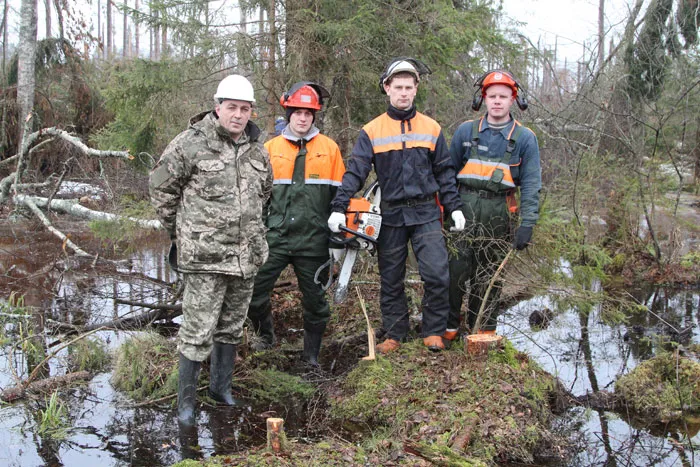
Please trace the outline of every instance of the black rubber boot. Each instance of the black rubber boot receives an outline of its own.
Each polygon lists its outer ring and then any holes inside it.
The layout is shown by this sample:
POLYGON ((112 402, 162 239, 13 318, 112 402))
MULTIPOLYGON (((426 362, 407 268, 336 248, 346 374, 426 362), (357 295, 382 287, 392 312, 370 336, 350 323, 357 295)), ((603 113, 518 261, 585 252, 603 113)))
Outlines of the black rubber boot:
POLYGON ((242 404, 231 396, 231 385, 236 355, 236 345, 232 344, 214 343, 213 349, 211 355, 209 396, 218 403, 231 406, 242 404))
POLYGON ((258 337, 251 345, 251 349, 254 351, 259 351, 268 350, 274 347, 275 342, 274 326, 271 311, 267 310, 263 317, 259 319, 249 316, 254 331, 258 337))
POLYGON ((326 327, 326 323, 320 323, 322 324, 309 325, 305 324, 304 328, 304 347, 302 356, 302 360, 315 367, 320 366, 318 362, 318 357, 321 345, 322 337, 326 327))
POLYGON ((195 426, 190 426, 179 424, 179 431, 180 453, 183 459, 200 459, 204 458, 202 450, 199 446, 198 437, 198 428, 195 426))
POLYGON ((179 361, 178 403, 178 422, 184 426, 193 426, 195 422, 195 411, 196 395, 198 379, 201 363, 187 359, 184 355, 180 354, 179 361))

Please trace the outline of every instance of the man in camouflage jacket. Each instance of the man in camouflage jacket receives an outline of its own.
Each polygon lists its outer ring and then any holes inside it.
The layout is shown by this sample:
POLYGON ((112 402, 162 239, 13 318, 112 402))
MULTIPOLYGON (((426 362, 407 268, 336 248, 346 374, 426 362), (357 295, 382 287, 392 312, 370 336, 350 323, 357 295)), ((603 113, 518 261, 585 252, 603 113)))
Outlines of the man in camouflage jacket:
POLYGON ((215 95, 216 109, 193 117, 188 128, 169 144, 150 176, 150 192, 152 202, 177 251, 177 270, 184 274, 183 319, 178 336, 180 367, 178 395, 178 419, 182 424, 192 426, 195 420, 194 406, 200 365, 211 353, 210 397, 225 405, 235 405, 230 390, 237 345, 242 339, 242 330, 252 293, 255 274, 268 257, 263 218, 263 209, 272 191, 272 175, 268 154, 263 145, 260 129, 250 121, 254 97, 252 85, 241 75, 231 75, 222 80, 215 95))

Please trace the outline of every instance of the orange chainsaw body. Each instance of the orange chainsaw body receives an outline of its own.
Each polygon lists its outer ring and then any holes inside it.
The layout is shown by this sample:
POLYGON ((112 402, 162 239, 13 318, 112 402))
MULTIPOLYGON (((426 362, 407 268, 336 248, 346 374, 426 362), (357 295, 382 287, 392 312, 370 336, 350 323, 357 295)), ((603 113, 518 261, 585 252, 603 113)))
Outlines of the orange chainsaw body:
MULTIPOLYGON (((380 211, 377 206, 372 204, 365 198, 351 198, 346 213, 346 224, 347 228, 364 234, 375 239, 379 238, 378 237, 381 225, 381 218, 380 211)), ((345 235, 348 239, 354 237, 352 233, 345 232, 345 235)))

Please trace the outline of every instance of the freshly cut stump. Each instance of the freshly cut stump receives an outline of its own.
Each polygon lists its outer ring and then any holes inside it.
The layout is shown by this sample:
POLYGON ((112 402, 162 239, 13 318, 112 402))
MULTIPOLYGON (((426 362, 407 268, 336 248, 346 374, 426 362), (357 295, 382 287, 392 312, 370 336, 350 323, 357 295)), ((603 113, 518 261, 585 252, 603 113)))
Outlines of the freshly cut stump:
POLYGON ((284 448, 285 441, 284 428, 284 420, 281 418, 266 418, 267 428, 267 447, 275 453, 280 453, 284 448))
POLYGON ((466 336, 465 345, 465 350, 469 356, 475 360, 486 360, 489 351, 501 348, 502 344, 503 336, 492 334, 475 334, 466 336))

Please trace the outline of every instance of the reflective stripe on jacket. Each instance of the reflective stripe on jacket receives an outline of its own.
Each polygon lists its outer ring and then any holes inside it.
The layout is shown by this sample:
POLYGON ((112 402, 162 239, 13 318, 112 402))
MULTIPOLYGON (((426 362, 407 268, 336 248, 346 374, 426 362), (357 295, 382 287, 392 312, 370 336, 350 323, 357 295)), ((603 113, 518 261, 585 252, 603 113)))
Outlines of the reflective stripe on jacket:
POLYGON ((457 175, 458 181, 462 184, 475 188, 491 188, 495 191, 506 191, 516 187, 511 173, 510 160, 518 138, 522 130, 522 125, 515 120, 506 138, 507 142, 507 148, 501 160, 494 160, 487 158, 481 158, 478 153, 479 139, 478 135, 483 126, 484 118, 481 118, 478 126, 472 125, 472 141, 463 143, 469 148, 469 158, 457 175), (492 182, 485 185, 477 182, 492 182))
MULTIPOLYGON (((331 139, 321 134, 319 134, 305 144, 307 154, 305 166, 304 180, 306 184, 314 184, 340 186, 345 169, 337 144, 331 139)), ((269 153, 273 170, 273 185, 292 184, 292 177, 296 160, 300 147, 282 136, 278 136, 267 142, 265 146, 269 153)))
POLYGON ((460 125, 454 135, 450 145, 450 155, 454 164, 459 168, 458 182, 476 190, 503 191, 519 186, 520 192, 520 211, 521 225, 534 226, 539 218, 539 195, 541 188, 541 170, 539 149, 536 136, 531 130, 512 119, 506 127, 495 133, 489 126, 486 117, 477 120, 467 121, 460 125), (493 177, 494 172, 500 168, 502 172, 502 180, 496 181, 501 176, 493 177), (514 139, 515 143, 512 148, 507 147, 514 139), (475 124, 478 138, 474 138, 475 124), (512 153, 506 160, 508 149, 512 153), (476 151, 476 158, 471 157, 476 151))
POLYGON ((455 179, 455 169, 447 151, 447 146, 439 124, 432 119, 416 111, 414 107, 403 111, 390 106, 389 110, 364 126, 353 149, 342 185, 332 205, 332 211, 344 212, 351 196, 361 189, 373 165, 382 191, 382 201, 397 207, 382 210, 382 223, 391 226, 416 225, 440 218, 440 210, 436 203, 410 203, 418 200, 422 201, 439 193, 440 201, 449 213, 461 206, 455 179), (411 205, 400 205, 406 202, 411 205))
POLYGON ((339 148, 333 140, 322 134, 316 134, 313 138, 302 143, 290 141, 282 135, 276 137, 264 144, 269 153, 273 170, 273 186, 266 223, 268 228, 267 239, 269 247, 290 254, 306 256, 322 256, 328 254, 328 241, 330 232, 327 226, 327 220, 330 215, 330 204, 341 184, 345 168, 339 148), (306 154, 300 154, 301 144, 305 148, 306 154))

